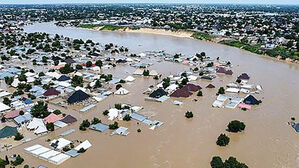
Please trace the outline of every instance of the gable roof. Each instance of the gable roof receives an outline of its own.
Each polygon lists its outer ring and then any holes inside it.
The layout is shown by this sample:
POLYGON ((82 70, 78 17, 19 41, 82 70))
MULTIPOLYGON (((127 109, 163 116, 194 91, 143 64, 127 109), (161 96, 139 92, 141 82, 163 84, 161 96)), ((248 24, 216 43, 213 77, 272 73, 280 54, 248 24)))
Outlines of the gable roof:
POLYGON ((58 91, 55 89, 53 88, 48 89, 43 95, 46 96, 48 96, 59 95, 60 93, 60 91, 58 91))
POLYGON ((72 104, 74 103, 83 101, 91 97, 89 96, 91 95, 89 95, 81 90, 78 90, 74 92, 67 100, 68 103, 72 104))
POLYGON ((192 93, 185 89, 181 89, 183 88, 179 89, 174 92, 169 96, 174 97, 186 97, 184 98, 191 96, 192 94, 192 93))
POLYGON ((158 88, 158 89, 152 92, 149 96, 149 97, 155 98, 159 98, 165 95, 167 95, 167 92, 162 89, 163 88, 158 88))
POLYGON ((243 102, 246 104, 251 105, 259 105, 260 101, 259 103, 259 99, 258 101, 254 96, 250 95, 246 97, 243 102))
POLYGON ((214 88, 216 87, 212 84, 210 84, 205 87, 207 88, 214 88))
POLYGON ((241 79, 248 80, 251 78, 247 75, 249 74, 243 73, 237 78, 241 79))
POLYGON ((51 113, 50 115, 45 118, 44 119, 45 123, 53 123, 62 119, 63 118, 59 115, 53 114, 55 113, 51 113))
POLYGON ((200 86, 192 84, 187 84, 183 87, 181 88, 184 89, 190 92, 190 91, 194 92, 199 90, 202 89, 200 86))
POLYGON ((76 118, 70 115, 67 115, 66 117, 61 120, 63 122, 68 124, 76 122, 78 120, 76 118))
POLYGON ((5 118, 7 119, 11 119, 19 116, 20 114, 19 115, 20 111, 21 110, 12 110, 14 111, 10 111, 6 113, 5 114, 5 118))
POLYGON ((75 63, 76 61, 71 58, 67 58, 66 60, 65 58, 65 62, 71 64, 71 63, 75 63))
POLYGON ((58 77, 58 81, 65 81, 70 80, 70 77, 66 76, 67 75, 62 75, 59 79, 58 77))
POLYGON ((0 138, 5 138, 15 136, 17 133, 18 132, 16 127, 6 126, 4 128, 0 130, 0 138))

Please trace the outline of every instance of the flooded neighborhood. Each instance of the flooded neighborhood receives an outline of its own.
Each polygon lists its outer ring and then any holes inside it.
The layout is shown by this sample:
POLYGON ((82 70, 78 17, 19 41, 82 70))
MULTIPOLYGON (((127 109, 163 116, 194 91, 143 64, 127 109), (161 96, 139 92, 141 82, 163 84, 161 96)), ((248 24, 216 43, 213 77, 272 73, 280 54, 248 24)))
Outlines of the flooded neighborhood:
POLYGON ((139 167, 148 168, 169 167, 174 168, 189 167, 231 167, 244 168, 249 167, 294 168, 299 167, 299 146, 298 139, 299 123, 298 119, 299 97, 299 64, 294 61, 287 61, 263 55, 213 41, 201 40, 175 33, 150 33, 123 31, 103 31, 71 25, 67 26, 57 25, 57 21, 39 22, 25 22, 21 24, 15 21, 3 21, 1 31, 0 110, 1 114, 0 133, 0 167, 59 167, 63 168, 96 167, 139 167))

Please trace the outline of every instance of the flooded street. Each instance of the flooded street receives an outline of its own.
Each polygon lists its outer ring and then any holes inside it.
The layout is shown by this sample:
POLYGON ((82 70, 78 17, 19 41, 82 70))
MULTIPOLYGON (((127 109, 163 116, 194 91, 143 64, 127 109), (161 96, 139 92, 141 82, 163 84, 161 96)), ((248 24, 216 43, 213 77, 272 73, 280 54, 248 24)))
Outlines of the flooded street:
MULTIPOLYGON (((30 25, 24 28, 26 32, 43 32, 62 35, 73 38, 91 39, 104 45, 111 42, 117 45, 128 47, 129 51, 137 53, 154 50, 164 50, 168 53, 181 53, 187 55, 192 55, 205 51, 207 56, 214 58, 219 57, 223 60, 228 60, 232 63, 234 74, 230 76, 221 75, 212 81, 198 80, 197 84, 203 88, 203 97, 199 98, 195 94, 187 99, 177 99, 171 98, 163 103, 144 101, 146 95, 142 94, 150 85, 154 85, 158 81, 144 77, 136 77, 136 81, 122 85, 130 91, 129 95, 121 96, 113 95, 97 104, 96 108, 84 113, 68 109, 59 108, 66 114, 71 114, 77 118, 78 122, 15 148, 14 152, 18 151, 30 166, 37 166, 41 164, 50 167, 56 166, 25 153, 24 148, 34 144, 48 145, 45 139, 56 138, 61 133, 73 127, 77 131, 64 138, 71 140, 89 140, 93 146, 84 154, 76 158, 72 158, 57 167, 65 168, 100 167, 111 168, 120 167, 127 168, 131 167, 154 168, 191 168, 200 167, 205 168, 209 167, 212 156, 221 156, 224 160, 233 155, 240 161, 245 163, 251 168, 299 168, 299 135, 287 123, 292 116, 299 118, 299 65, 284 63, 266 57, 253 54, 234 48, 218 44, 190 39, 167 36, 131 33, 102 32, 73 28, 56 27, 53 23, 40 23, 34 25, 30 25), (144 124, 139 124, 134 120, 127 122, 120 122, 121 126, 128 127, 130 132, 129 136, 109 136, 110 132, 102 133, 89 130, 85 132, 79 131, 79 125, 83 119, 91 119, 95 116, 99 117, 103 123, 111 123, 101 113, 116 103, 126 103, 145 107, 140 113, 151 117, 151 119, 164 122, 163 126, 153 131, 144 124), (243 71, 251 76, 250 83, 263 85, 264 92, 256 97, 262 100, 262 104, 248 111, 243 111, 238 108, 234 109, 222 108, 213 108, 212 105, 218 88, 234 81, 243 71), (236 134, 226 132, 226 126, 233 119, 243 120, 247 127, 244 132, 236 134), (222 133, 226 133, 231 139, 230 144, 224 148, 216 145, 217 137, 222 133), (184 114, 187 110, 193 112, 194 118, 190 120, 185 118, 184 114), (178 106, 173 105, 173 100, 181 100, 184 105, 178 106), (217 87, 209 90, 204 87, 211 83, 217 87), (143 131, 140 133, 136 132, 139 127, 143 131), (195 103, 194 98, 200 100, 195 103)), ((154 69, 165 76, 187 70, 191 67, 169 62, 156 62, 159 60, 151 60, 155 64, 149 67, 150 70, 154 69)), ((132 74, 136 69, 126 65, 118 65, 116 69, 104 70, 104 73, 111 73, 117 77, 125 77, 132 74)), ((13 154, 9 150, 7 154, 13 154)))

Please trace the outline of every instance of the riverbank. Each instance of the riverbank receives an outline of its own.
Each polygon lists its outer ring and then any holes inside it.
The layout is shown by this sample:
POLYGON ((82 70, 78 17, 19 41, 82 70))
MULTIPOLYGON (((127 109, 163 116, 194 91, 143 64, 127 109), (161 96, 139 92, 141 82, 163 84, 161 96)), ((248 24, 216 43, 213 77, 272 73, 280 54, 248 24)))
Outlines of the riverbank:
POLYGON ((175 31, 163 29, 146 28, 132 27, 109 26, 89 26, 87 27, 80 27, 82 28, 92 30, 107 32, 112 31, 119 32, 134 33, 149 34, 158 35, 171 36, 181 38, 190 38, 200 40, 209 41, 209 42, 221 44, 233 47, 238 48, 245 51, 263 56, 265 56, 281 61, 288 63, 292 63, 299 64, 299 60, 294 59, 290 58, 284 58, 284 57, 280 55, 274 56, 267 54, 267 52, 256 52, 257 48, 254 49, 256 50, 251 49, 255 46, 252 47, 248 45, 244 45, 240 46, 231 45, 234 41, 228 38, 220 37, 216 37, 208 34, 189 31, 187 30, 179 30, 175 31))

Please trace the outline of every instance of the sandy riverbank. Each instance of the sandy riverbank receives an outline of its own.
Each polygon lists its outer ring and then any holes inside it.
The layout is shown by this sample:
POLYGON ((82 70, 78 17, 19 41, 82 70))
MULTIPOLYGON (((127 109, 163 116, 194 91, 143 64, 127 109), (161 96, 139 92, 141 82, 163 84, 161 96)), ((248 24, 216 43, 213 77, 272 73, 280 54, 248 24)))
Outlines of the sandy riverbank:
MULTIPOLYGON (((192 37, 193 32, 189 31, 181 31, 183 30, 174 31, 163 29, 144 28, 135 29, 131 29, 127 27, 128 28, 121 29, 114 31, 117 32, 124 33, 124 32, 128 33, 132 33, 149 34, 158 35, 171 36, 181 38, 189 38, 196 39, 192 37)), ((265 56, 273 59, 276 60, 288 63, 293 63, 298 64, 299 62, 298 60, 296 60, 288 58, 284 60, 281 56, 275 57, 271 57, 268 55, 264 54, 260 56, 265 56)), ((225 39, 217 37, 211 41, 207 41, 213 43, 221 44, 220 42, 225 39)), ((98 27, 96 27, 89 30, 93 30, 107 32, 112 32, 109 30, 100 30, 104 27, 102 26, 98 27)), ((251 53, 251 52, 241 48, 238 49, 240 49, 251 53)), ((206 41, 208 40, 203 40, 206 41)), ((259 55, 261 54, 256 54, 259 55)), ((225 45, 224 43, 223 45, 225 45)), ((232 45, 231 47, 233 47, 232 45)))
MULTIPOLYGON (((160 35, 171 36, 183 38, 193 38, 191 37, 193 33, 189 31, 173 31, 164 29, 160 29, 144 28, 137 29, 123 28, 125 29, 116 30, 116 32, 121 32, 136 33, 151 34, 160 35)), ((95 27, 97 28, 93 28, 93 30, 104 31, 110 31, 108 30, 101 30, 102 27, 95 27)))

